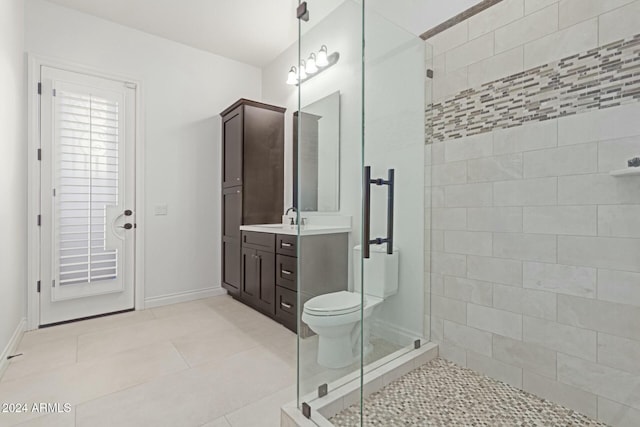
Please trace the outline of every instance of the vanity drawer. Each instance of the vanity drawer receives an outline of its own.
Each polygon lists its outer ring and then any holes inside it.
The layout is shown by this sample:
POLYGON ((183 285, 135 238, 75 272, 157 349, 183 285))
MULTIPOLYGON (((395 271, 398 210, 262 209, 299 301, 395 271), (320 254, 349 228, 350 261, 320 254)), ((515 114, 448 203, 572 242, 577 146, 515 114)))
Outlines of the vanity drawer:
POLYGON ((276 255, 276 284, 293 291, 297 291, 297 258, 283 255, 276 255))
POLYGON ((297 326, 297 293, 288 289, 284 288, 280 286, 276 286, 276 299, 275 316, 284 326, 293 331, 296 332, 297 326))
POLYGON ((276 253, 296 257, 297 255, 297 235, 282 235, 278 234, 276 241, 276 253))
POLYGON ((266 233, 243 231, 242 234, 242 246, 266 251, 273 252, 275 247, 275 235, 270 233, 266 233))

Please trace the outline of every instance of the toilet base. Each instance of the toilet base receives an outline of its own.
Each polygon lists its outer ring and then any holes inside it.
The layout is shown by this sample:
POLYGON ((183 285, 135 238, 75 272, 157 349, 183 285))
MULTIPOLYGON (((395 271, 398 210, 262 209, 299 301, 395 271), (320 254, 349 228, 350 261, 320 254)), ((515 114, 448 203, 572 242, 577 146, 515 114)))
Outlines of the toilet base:
POLYGON ((352 353, 352 344, 350 334, 336 337, 330 337, 319 335, 317 361, 319 365, 334 369, 344 368, 352 364, 355 360, 352 353))

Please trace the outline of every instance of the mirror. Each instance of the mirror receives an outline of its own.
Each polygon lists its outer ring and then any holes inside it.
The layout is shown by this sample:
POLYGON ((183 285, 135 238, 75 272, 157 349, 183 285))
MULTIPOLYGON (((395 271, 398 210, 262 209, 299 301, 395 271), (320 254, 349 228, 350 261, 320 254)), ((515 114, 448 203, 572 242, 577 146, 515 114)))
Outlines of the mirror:
POLYGON ((293 136, 293 167, 294 171, 293 196, 294 206, 301 212, 339 212, 340 160, 340 92, 335 92, 303 108, 301 113, 294 113, 293 136), (298 128, 300 128, 300 134, 298 138, 298 128))

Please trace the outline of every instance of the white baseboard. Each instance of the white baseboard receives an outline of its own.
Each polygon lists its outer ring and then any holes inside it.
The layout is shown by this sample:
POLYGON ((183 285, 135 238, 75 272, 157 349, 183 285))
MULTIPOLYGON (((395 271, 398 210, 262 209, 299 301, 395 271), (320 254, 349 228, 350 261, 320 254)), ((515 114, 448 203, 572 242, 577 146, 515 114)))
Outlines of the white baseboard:
POLYGON ((153 308, 172 304, 191 301, 215 296, 224 295, 228 292, 221 287, 213 287, 199 290, 182 292, 160 296, 145 298, 145 309, 153 308))
POLYGON ((22 337, 25 331, 26 327, 26 318, 22 318, 18 324, 11 338, 5 347, 0 355, 0 378, 2 377, 9 364, 9 360, 7 358, 15 352, 22 337))
POLYGON ((423 339, 422 335, 408 329, 402 328, 388 322, 377 319, 375 319, 372 326, 372 334, 394 344, 404 347, 412 345, 416 339, 423 339))

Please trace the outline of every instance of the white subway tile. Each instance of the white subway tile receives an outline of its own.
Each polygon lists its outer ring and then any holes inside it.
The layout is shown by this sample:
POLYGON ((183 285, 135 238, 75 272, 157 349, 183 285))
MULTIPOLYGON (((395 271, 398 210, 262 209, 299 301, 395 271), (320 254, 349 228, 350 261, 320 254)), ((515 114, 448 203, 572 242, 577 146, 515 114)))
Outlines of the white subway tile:
POLYGON ((593 236, 597 235, 597 206, 551 206, 549 207, 525 207, 523 211, 523 229, 525 233, 552 234, 593 236))
POLYGON ((470 303, 467 306, 467 322, 468 326, 497 334, 510 337, 516 339, 522 339, 522 315, 470 303))
POLYGON ((547 148, 556 147, 558 139, 558 120, 548 120, 540 122, 504 129, 494 131, 494 154, 501 154, 522 152, 547 148))
POLYGON ((557 178, 539 178, 525 180, 496 182, 493 184, 494 192, 494 206, 528 206, 555 205, 557 200, 557 178))
POLYGON ((429 145, 433 146, 431 151, 432 153, 431 159, 432 157, 432 165, 440 164, 445 163, 445 142, 435 142, 429 145))
POLYGON ((444 338, 444 319, 431 315, 430 314, 431 320, 431 335, 430 339, 434 342, 441 343, 444 338))
POLYGON ((488 132, 458 139, 450 140, 445 143, 445 158, 446 162, 450 162, 473 159, 491 156, 492 154, 493 138, 493 133, 488 132))
POLYGON ((459 347, 472 350, 487 356, 491 356, 492 346, 492 334, 488 332, 483 331, 446 320, 444 322, 444 340, 450 342, 459 347))
POLYGON ((640 307, 640 274, 628 272, 611 270, 606 270, 600 269, 598 273, 597 298, 604 301, 615 302, 640 307))
POLYGON ((556 375, 556 352, 537 345, 496 335, 493 340, 493 357, 506 363, 521 367, 526 371, 530 371, 549 378, 555 379, 556 375))
POLYGON ((465 43, 468 41, 468 19, 426 40, 427 44, 431 45, 433 49, 433 55, 436 56, 441 54, 465 43))
POLYGON ((464 302, 436 295, 432 295, 432 307, 431 307, 433 316, 448 320, 462 324, 466 324, 466 303, 464 302))
POLYGON ((468 66, 468 81, 469 87, 478 87, 485 83, 495 81, 524 71, 524 48, 520 46, 498 54, 468 66))
POLYGON ((462 208, 434 208, 432 211, 432 225, 433 229, 442 230, 462 230, 466 229, 467 217, 466 209, 462 208))
POLYGON ((640 180, 633 178, 618 178, 605 174, 588 174, 590 175, 567 176, 558 178, 558 204, 563 205, 574 205, 619 204, 640 204, 640 180))
POLYGON ((580 144, 576 145, 529 152, 524 154, 524 178, 530 178, 584 174, 597 172, 598 168, 598 147, 596 143, 590 144, 580 144))
POLYGON ((522 262, 514 260, 487 257, 467 256, 467 277, 479 280, 504 284, 514 286, 522 287, 522 262))
POLYGON ((434 69, 433 90, 433 102, 438 103, 442 102, 449 98, 450 98, 464 90, 468 89, 468 67, 463 67, 458 69, 449 71, 443 71, 439 72, 437 68, 434 69))
POLYGON ((523 228, 523 210, 519 207, 499 207, 497 208, 489 207, 487 208, 471 208, 467 209, 467 214, 468 230, 473 231, 517 232, 522 232, 523 228))
POLYGON ((446 276, 444 279, 444 293, 446 297, 468 302, 472 302, 477 304, 491 306, 492 304, 492 283, 458 277, 446 276))
POLYGON ((439 345, 439 357, 452 362, 462 367, 466 367, 466 357, 467 351, 463 348, 459 347, 447 342, 440 342, 439 345))
POLYGON ((597 359, 598 363, 635 374, 640 375, 640 341, 633 340, 603 333, 598 333, 598 346, 597 359))
POLYGON ((636 102, 622 106, 582 113, 560 119, 558 123, 558 141, 559 145, 567 145, 610 140, 635 136, 640 135, 640 120, 636 120, 640 115, 640 103, 636 102))
POLYGON ((586 415, 595 419, 597 415, 597 396, 593 394, 544 377, 524 370, 523 381, 523 390, 543 398, 557 403, 586 415))
POLYGON ((491 183, 480 183, 478 184, 473 184, 453 185, 445 187, 445 207, 472 207, 491 206, 493 202, 493 188, 491 183))
POLYGON ((560 3, 560 27, 565 28, 585 20, 592 18, 619 7, 634 1, 635 0, 562 0, 560 3))
POLYGON ((597 207, 598 217, 598 234, 602 236, 640 238, 640 205, 605 205, 597 207))
POLYGON ((593 19, 551 34, 544 37, 528 43, 525 46, 525 69, 527 69, 552 62, 596 47, 598 43, 598 19, 593 19))
POLYGON ((444 252, 444 231, 442 230, 433 229, 431 232, 431 251, 434 252, 444 252))
MULTIPOLYGON (((630 3, 625 6, 602 15, 599 18, 599 42, 601 46, 638 34, 638 22, 640 22, 640 2, 631 0, 608 0, 603 3, 630 3)), ((592 2, 598 0, 591 0, 592 2)))
POLYGON ((442 187, 432 186, 434 187, 427 188, 425 192, 425 198, 429 198, 431 201, 431 207, 436 208, 445 207, 445 187, 441 186, 442 187))
POLYGON ((609 269, 640 272, 640 239, 629 239, 598 237, 558 236, 558 262, 562 264, 593 267, 609 269))
POLYGON ((600 142, 598 146, 598 169, 600 172, 607 173, 614 170, 625 169, 627 166, 627 161, 635 157, 640 157, 640 135, 634 137, 624 138, 600 142))
POLYGON ((456 162, 437 165, 432 165, 432 179, 433 185, 439 186, 441 185, 464 184, 467 182, 467 167, 466 162, 456 162))
POLYGON ((579 357, 596 362, 597 344, 597 333, 594 331, 561 324, 551 321, 525 316, 523 323, 523 341, 539 345, 554 350, 579 357))
POLYGON ((458 276, 464 277, 466 274, 466 256, 464 255, 453 254, 434 252, 432 255, 432 264, 431 271, 436 274, 458 276))
POLYGON ((558 6, 555 4, 539 10, 500 28, 495 31, 495 45, 496 53, 502 52, 524 44, 555 32, 558 30, 558 6))
POLYGON ((560 0, 525 0, 525 14, 529 14, 558 2, 560 0))
POLYGON ((435 273, 431 273, 430 278, 431 276, 431 291, 432 293, 437 295, 444 296, 444 276, 441 274, 435 273))
POLYGON ((513 233, 494 233, 493 244, 493 257, 508 258, 523 260, 547 262, 555 262, 557 257, 556 254, 556 236, 535 234, 513 233))
POLYGON ((489 33, 479 37, 446 52, 446 70, 449 72, 469 65, 494 55, 494 33, 489 33))
POLYGON ((522 368, 516 367, 489 357, 471 351, 467 351, 467 367, 490 377, 509 384, 514 387, 518 388, 522 388, 522 368))
POLYGON ((634 409, 626 405, 606 399, 598 396, 598 420, 612 426, 621 427, 636 427, 640 426, 640 410, 634 409))
POLYGON ((558 380, 569 385, 607 398, 619 402, 624 402, 637 409, 640 408, 640 376, 634 375, 598 364, 579 358, 559 353, 558 356, 558 380))
POLYGON ((524 0, 504 0, 469 18, 469 38, 473 39, 479 36, 495 30, 521 18, 524 14, 524 0))
POLYGON ((492 252, 492 233, 484 232, 452 231, 445 231, 445 252, 452 253, 485 256, 491 256, 492 252))
POLYGON ((493 306, 499 309, 551 320, 556 320, 557 298, 553 293, 502 285, 494 284, 493 291, 493 306))
POLYGON ((493 156, 481 159, 469 160, 467 163, 468 178, 469 182, 480 182, 501 181, 515 179, 521 179, 523 176, 523 157, 522 153, 509 154, 498 156, 493 156))
POLYGON ((538 263, 534 262, 525 262, 523 266, 523 287, 562 294, 566 294, 591 298, 595 298, 597 278, 596 269, 592 268, 568 266, 567 265, 538 263))
POLYGON ((640 341, 640 307, 614 303, 565 295, 558 295, 558 322, 569 325, 593 330, 640 341))

